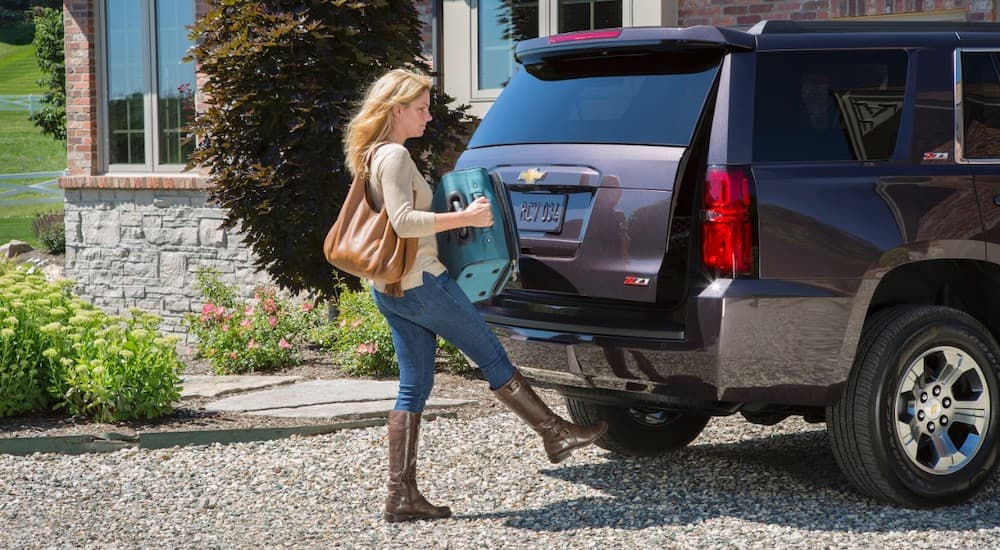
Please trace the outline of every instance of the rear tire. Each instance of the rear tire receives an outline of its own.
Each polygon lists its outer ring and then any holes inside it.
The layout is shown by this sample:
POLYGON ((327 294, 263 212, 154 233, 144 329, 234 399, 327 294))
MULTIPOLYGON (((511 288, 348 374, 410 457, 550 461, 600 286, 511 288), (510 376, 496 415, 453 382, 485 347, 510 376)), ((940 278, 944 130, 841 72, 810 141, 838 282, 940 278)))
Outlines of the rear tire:
POLYGON ((979 490, 995 471, 998 461, 997 431, 1000 427, 1000 389, 997 376, 1000 349, 991 334, 976 320, 960 310, 936 306, 898 306, 876 313, 865 323, 851 375, 840 400, 827 410, 827 421, 833 453, 843 473, 859 491, 881 501, 922 509, 962 502, 979 490))
POLYGON ((633 456, 659 456, 684 447, 691 443, 704 429, 711 417, 705 416, 684 414, 654 409, 638 409, 612 406, 566 397, 567 408, 571 417, 576 424, 590 425, 602 420, 608 423, 607 433, 595 442, 597 446, 613 452, 633 456))

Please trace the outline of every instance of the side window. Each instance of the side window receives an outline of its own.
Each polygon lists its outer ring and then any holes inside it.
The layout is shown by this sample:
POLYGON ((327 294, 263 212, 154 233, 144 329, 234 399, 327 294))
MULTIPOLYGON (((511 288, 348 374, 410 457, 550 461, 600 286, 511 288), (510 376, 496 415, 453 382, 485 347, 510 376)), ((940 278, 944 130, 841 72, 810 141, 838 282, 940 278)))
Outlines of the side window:
POLYGON ((961 53, 962 109, 963 133, 962 137, 963 157, 970 159, 1000 159, 1000 55, 996 52, 966 52, 961 53))
POLYGON ((892 156, 899 128, 905 88, 907 57, 906 51, 849 51, 840 50, 813 52, 762 52, 758 54, 754 102, 753 157, 755 162, 854 161, 886 160, 892 156))

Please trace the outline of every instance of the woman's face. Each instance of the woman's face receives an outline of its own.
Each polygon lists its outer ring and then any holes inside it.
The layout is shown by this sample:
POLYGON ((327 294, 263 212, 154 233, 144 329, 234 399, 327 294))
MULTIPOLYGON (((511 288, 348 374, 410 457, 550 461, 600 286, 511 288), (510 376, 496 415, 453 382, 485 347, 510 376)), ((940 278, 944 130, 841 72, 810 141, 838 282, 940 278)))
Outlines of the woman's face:
POLYGON ((393 112, 393 125, 394 133, 403 139, 417 138, 423 135, 426 125, 432 118, 429 112, 430 98, 429 92, 425 91, 416 99, 407 105, 394 107, 393 112))

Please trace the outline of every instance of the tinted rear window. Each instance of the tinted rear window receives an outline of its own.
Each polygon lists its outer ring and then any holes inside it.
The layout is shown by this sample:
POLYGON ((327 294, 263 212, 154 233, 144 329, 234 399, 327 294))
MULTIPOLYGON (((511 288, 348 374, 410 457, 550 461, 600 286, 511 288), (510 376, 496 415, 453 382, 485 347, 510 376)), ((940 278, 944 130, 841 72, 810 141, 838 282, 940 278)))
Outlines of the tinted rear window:
POLYGON ((517 71, 479 126, 469 144, 470 148, 497 145, 531 143, 593 143, 686 145, 690 142, 696 122, 710 93, 720 62, 719 53, 696 55, 656 53, 635 53, 601 58, 559 60, 529 65, 517 71))
POLYGON ((964 157, 974 159, 1000 159, 1000 52, 962 52, 961 59, 963 100, 962 109, 964 128, 964 157))
POLYGON ((844 161, 887 160, 893 155, 901 117, 906 76, 907 54, 903 50, 883 51, 865 50, 861 51, 765 52, 758 54, 754 112, 753 157, 756 162, 844 161))

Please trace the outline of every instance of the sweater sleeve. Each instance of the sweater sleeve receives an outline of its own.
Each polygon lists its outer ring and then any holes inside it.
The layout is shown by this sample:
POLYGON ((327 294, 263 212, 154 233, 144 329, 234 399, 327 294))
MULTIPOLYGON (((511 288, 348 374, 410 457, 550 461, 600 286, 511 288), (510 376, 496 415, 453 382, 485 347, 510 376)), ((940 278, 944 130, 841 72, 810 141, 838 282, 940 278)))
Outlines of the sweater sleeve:
POLYGON ((381 186, 384 203, 391 224, 398 235, 403 238, 417 238, 435 234, 435 213, 414 209, 414 177, 419 175, 407 149, 401 145, 388 145, 380 148, 375 154, 373 174, 381 186))

